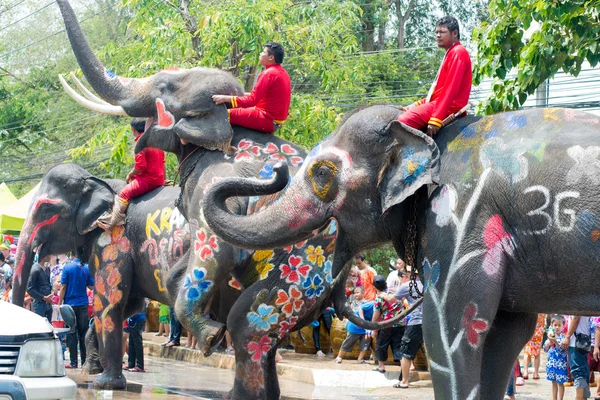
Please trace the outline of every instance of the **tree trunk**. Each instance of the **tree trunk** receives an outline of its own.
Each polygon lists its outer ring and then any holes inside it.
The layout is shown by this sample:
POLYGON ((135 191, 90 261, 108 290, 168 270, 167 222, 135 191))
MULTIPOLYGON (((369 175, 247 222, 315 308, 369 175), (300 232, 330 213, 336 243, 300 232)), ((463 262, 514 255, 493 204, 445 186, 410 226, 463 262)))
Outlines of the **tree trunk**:
POLYGON ((398 23, 397 30, 398 49, 404 49, 405 35, 405 25, 409 18, 412 12, 416 5, 416 0, 410 0, 407 5, 404 13, 402 9, 402 4, 404 0, 394 0, 394 1, 398 23))
POLYGON ((361 35, 362 47, 363 51, 368 52, 375 50, 374 36, 375 38, 375 24, 374 20, 375 14, 373 5, 371 0, 367 0, 360 4, 363 12, 361 19, 363 30, 361 35))
POLYGON ((244 88, 245 92, 251 92, 254 86, 258 72, 258 66, 251 66, 248 71, 245 81, 244 88))

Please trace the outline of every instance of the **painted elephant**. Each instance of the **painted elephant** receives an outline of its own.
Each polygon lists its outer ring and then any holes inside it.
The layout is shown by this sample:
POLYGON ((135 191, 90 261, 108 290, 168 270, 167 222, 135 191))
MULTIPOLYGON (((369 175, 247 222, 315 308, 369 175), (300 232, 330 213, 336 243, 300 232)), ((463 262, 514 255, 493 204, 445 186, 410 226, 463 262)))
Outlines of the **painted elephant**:
MULTIPOLYGON (((94 387, 119 389, 125 387, 126 382, 121 370, 122 360, 122 320, 141 311, 145 297, 174 306, 177 291, 169 293, 167 281, 179 285, 183 272, 171 269, 187 252, 190 246, 188 223, 173 204, 181 191, 172 187, 164 187, 133 200, 128 215, 128 223, 107 233, 99 229, 89 230, 90 225, 105 211, 111 209, 115 192, 124 186, 124 181, 104 181, 94 177, 77 165, 65 164, 53 168, 45 175, 39 190, 34 197, 19 243, 15 276, 13 302, 22 305, 27 282, 35 252, 41 257, 74 251, 82 260, 89 260, 90 270, 95 276, 94 321, 93 330, 98 334, 88 338, 88 358, 85 368, 89 373, 103 372, 94 382, 94 387), (99 360, 92 356, 97 353, 99 360)), ((240 293, 241 287, 232 280, 226 280, 221 284, 209 311, 217 320, 225 322, 229 311, 240 293)))
MULTIPOLYGON (((535 109, 481 117, 465 117, 440 131, 435 140, 396 121, 400 111, 390 106, 371 106, 350 115, 328 139, 313 149, 278 201, 255 216, 231 215, 223 205, 227 197, 262 192, 266 184, 232 179, 219 182, 206 194, 204 212, 208 223, 220 237, 236 245, 254 249, 282 246, 307 238, 301 228, 323 225, 332 217, 338 221, 338 234, 332 271, 335 282, 345 282, 348 260, 360 249, 391 241, 401 256, 414 254, 425 284, 423 328, 431 366, 436 399, 502 399, 514 361, 533 333, 538 313, 597 315, 600 311, 600 298, 594 295, 600 272, 593 268, 600 256, 600 160, 600 117, 570 109, 535 109)), ((343 285, 334 286, 335 309, 344 308, 343 285)))
POLYGON ((79 95, 61 78, 61 83, 77 102, 88 108, 105 114, 152 118, 154 122, 149 129, 160 131, 173 131, 182 139, 205 148, 229 151, 232 137, 232 129, 228 122, 227 108, 223 105, 216 105, 212 100, 212 94, 244 95, 243 88, 231 74, 220 70, 205 68, 179 69, 175 68, 164 70, 152 76, 139 79, 123 78, 106 69, 91 50, 70 5, 68 0, 57 0, 75 56, 86 78, 101 99, 84 90, 85 97, 79 95))

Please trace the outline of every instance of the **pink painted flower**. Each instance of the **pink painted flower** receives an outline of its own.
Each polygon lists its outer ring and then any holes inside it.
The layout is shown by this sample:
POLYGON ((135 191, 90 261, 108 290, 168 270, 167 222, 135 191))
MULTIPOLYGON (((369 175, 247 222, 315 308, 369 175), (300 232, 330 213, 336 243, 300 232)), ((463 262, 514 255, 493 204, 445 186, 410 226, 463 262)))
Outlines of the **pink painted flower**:
POLYGON ((288 321, 282 321, 279 325, 280 327, 279 332, 280 330, 279 338, 282 339, 294 328, 297 322, 298 317, 294 316, 295 317, 291 317, 288 321))
POLYGON ((253 341, 250 342, 247 347, 249 354, 253 354, 251 359, 256 362, 260 361, 263 355, 267 353, 271 348, 271 340, 267 335, 262 336, 259 342, 253 341))
POLYGON ((217 237, 213 235, 210 237, 204 229, 200 229, 196 232, 195 251, 196 253, 202 261, 203 261, 214 256, 214 252, 219 251, 219 246, 217 241, 217 237))
POLYGON ((494 214, 488 221, 484 229, 483 236, 484 242, 487 248, 483 261, 483 270, 490 276, 494 276, 499 273, 503 265, 504 259, 504 255, 513 256, 513 245, 512 236, 504 230, 502 220, 499 214, 494 214))
POLYGON ((300 265, 302 261, 301 257, 291 255, 288 260, 288 264, 284 264, 280 265, 281 275, 280 279, 286 279, 286 283, 300 283, 300 276, 306 278, 311 269, 310 265, 300 265))
POLYGON ((477 305, 473 303, 469 303, 464 311, 462 322, 463 327, 466 331, 467 339, 469 343, 472 347, 478 347, 480 342, 480 334, 486 331, 489 326, 488 322, 480 318, 476 318, 478 311, 477 305))

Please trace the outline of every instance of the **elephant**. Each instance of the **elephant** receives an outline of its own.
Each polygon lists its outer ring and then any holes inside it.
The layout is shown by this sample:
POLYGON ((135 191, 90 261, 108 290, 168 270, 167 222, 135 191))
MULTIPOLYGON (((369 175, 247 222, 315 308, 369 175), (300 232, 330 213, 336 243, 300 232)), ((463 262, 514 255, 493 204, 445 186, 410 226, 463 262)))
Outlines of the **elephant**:
MULTIPOLYGON (((120 389, 125 387, 126 381, 122 373, 122 324, 125 319, 143 309, 145 297, 174 306, 177 290, 169 292, 168 287, 181 283, 183 271, 174 270, 173 265, 186 254, 190 246, 188 223, 173 204, 180 192, 174 187, 162 187, 132 201, 126 225, 108 232, 98 229, 89 229, 98 216, 110 209, 115 193, 126 184, 122 181, 98 179, 77 165, 66 164, 53 167, 44 177, 39 190, 34 197, 17 251, 17 266, 14 279, 13 303, 22 305, 35 252, 41 257, 72 252, 82 259, 89 261, 90 270, 95 277, 94 323, 86 338, 88 359, 83 369, 90 373, 103 372, 94 382, 94 387, 120 389), (98 352, 99 360, 92 355, 98 352)), ((243 288, 232 278, 222 283, 210 308, 210 312, 217 320, 225 322, 229 311, 243 288)))
MULTIPOLYGON (((538 313, 599 315, 600 297, 593 296, 600 273, 593 268, 600 256, 597 240, 600 236, 600 118, 584 112, 557 108, 523 110, 482 117, 470 116, 460 118, 432 138, 397 121, 401 111, 392 106, 376 105, 355 111, 324 141, 311 150, 302 167, 287 184, 230 178, 217 183, 206 194, 203 209, 208 224, 219 237, 237 246, 258 249, 288 245, 307 238, 306 231, 336 218, 338 233, 331 275, 336 282, 344 282, 348 272, 347 261, 359 250, 391 241, 400 256, 419 268, 424 285, 423 330, 429 356, 436 399, 502 399, 513 366, 521 349, 532 336, 538 313), (283 189, 278 201, 253 216, 232 215, 225 206, 226 198, 283 189)), ((333 294, 336 311, 345 308, 343 285, 335 284, 333 294)), ((276 170, 285 176, 285 165, 276 170)))

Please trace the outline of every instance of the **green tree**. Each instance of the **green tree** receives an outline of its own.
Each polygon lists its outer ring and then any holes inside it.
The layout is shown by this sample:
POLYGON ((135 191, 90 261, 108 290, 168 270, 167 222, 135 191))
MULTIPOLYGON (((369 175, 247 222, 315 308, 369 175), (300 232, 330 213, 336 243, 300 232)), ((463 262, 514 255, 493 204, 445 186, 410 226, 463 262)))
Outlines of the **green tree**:
POLYGON ((600 59, 600 0, 491 0, 489 8, 489 20, 494 22, 485 23, 473 33, 477 44, 477 57, 474 70, 474 81, 477 85, 486 77, 493 77, 492 94, 481 106, 480 110, 486 114, 519 108, 540 84, 560 71, 577 77, 585 60, 594 68, 600 59), (517 72, 515 77, 507 75, 515 68, 517 72), (529 30, 533 31, 528 38, 525 33, 529 30))

